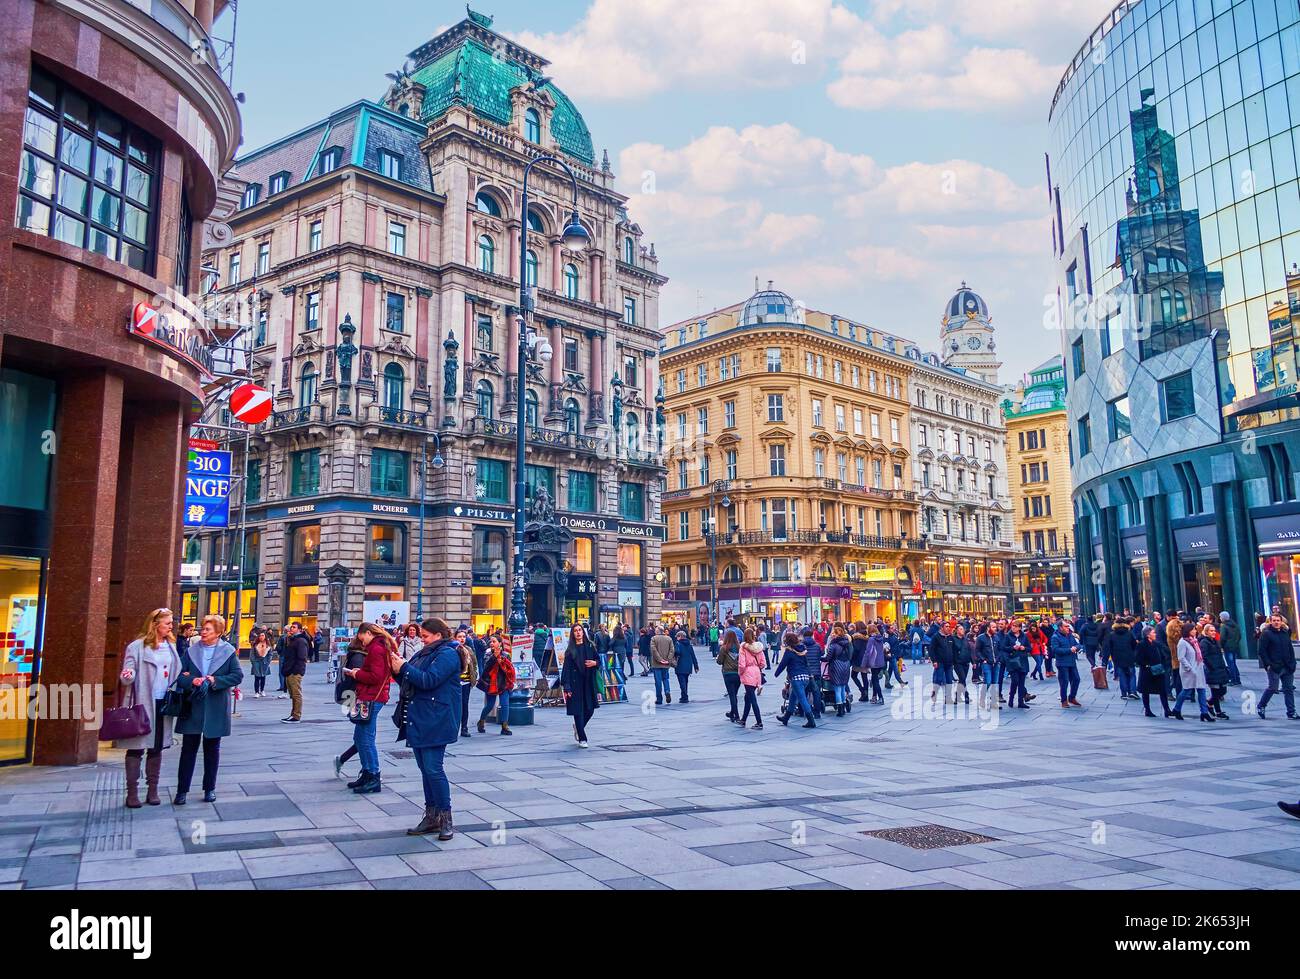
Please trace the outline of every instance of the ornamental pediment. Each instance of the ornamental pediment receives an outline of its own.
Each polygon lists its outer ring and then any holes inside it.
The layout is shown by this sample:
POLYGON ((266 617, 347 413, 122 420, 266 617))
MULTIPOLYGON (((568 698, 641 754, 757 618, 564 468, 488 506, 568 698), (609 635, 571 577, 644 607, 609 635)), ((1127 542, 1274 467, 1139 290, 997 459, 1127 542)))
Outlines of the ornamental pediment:
POLYGON ((788 430, 781 427, 778 427, 762 432, 760 438, 765 441, 772 440, 793 440, 794 434, 788 430))

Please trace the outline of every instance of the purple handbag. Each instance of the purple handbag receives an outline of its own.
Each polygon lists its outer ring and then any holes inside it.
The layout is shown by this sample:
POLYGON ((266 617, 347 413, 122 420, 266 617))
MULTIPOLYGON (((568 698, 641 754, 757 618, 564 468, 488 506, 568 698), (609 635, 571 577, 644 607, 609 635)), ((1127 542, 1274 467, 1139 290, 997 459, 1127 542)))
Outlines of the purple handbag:
MULTIPOLYGON (((149 714, 145 705, 138 703, 135 693, 135 687, 140 675, 137 670, 130 692, 131 706, 117 706, 107 709, 98 736, 100 741, 110 741, 131 739, 151 734, 151 724, 149 714)), ((118 699, 122 696, 119 688, 118 699)))

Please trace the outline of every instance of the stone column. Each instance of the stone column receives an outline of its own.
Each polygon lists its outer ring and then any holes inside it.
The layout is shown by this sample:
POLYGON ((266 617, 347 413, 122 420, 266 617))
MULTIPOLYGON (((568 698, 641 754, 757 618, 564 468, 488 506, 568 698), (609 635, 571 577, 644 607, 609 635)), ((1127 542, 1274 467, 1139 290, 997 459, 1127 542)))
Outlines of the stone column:
POLYGON ((605 421, 604 398, 604 376, 603 335, 594 332, 590 338, 590 351, 591 361, 589 375, 589 407, 587 429, 593 429, 605 421))
POLYGON ((562 255, 560 242, 557 240, 551 244, 552 258, 552 292, 561 293, 562 271, 562 255))
POLYGON ((550 365, 549 403, 545 418, 549 421, 563 421, 562 389, 564 376, 563 369, 563 335, 560 320, 552 320, 550 324, 550 341, 553 353, 550 365))
MULTIPOLYGON (((60 637, 56 648, 47 641, 40 679, 43 684, 79 684, 95 689, 104 680, 104 627, 108 613, 124 385, 121 377, 102 370, 63 377, 57 425, 58 435, 54 485, 55 522, 47 586, 47 620, 60 637)), ((98 731, 82 719, 41 719, 32 762, 38 765, 90 764, 97 759, 98 731)), ((154 555, 170 567, 175 555, 154 555)))

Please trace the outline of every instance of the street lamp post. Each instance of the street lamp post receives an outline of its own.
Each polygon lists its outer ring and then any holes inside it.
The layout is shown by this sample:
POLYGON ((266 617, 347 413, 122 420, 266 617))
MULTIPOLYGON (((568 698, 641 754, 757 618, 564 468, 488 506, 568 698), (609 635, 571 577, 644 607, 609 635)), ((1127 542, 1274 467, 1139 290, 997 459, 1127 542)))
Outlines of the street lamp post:
POLYGON ((424 578, 424 538, 427 480, 427 467, 429 463, 427 452, 429 444, 434 443, 435 453, 431 462, 434 468, 441 469, 445 463, 441 453, 441 436, 436 432, 427 435, 422 441, 422 450, 420 470, 420 500, 417 585, 417 621, 423 621, 424 578))
MULTIPOLYGON (((547 155, 534 158, 524 169, 522 186, 519 255, 519 289, 518 344, 516 402, 521 413, 526 402, 527 363, 530 349, 536 344, 536 356, 544 362, 549 361, 554 352, 547 341, 533 336, 529 329, 529 318, 535 306, 527 277, 527 264, 523 259, 527 252, 529 195, 528 182, 533 167, 542 162, 554 164, 568 176, 572 186, 573 198, 571 216, 561 235, 564 246, 571 252, 581 251, 590 241, 590 236, 579 220, 577 211, 578 187, 576 176, 563 160, 547 155)), ((524 536, 525 532, 525 449, 527 425, 521 415, 516 420, 513 559, 514 569, 509 625, 513 641, 524 634, 527 624, 524 590, 525 558, 524 536)))

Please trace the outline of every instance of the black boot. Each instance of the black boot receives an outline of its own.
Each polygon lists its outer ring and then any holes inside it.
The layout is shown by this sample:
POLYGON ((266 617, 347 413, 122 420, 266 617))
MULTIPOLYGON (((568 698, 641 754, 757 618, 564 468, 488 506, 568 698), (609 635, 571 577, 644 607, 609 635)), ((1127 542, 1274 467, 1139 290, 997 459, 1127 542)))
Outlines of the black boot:
POLYGON ((364 773, 362 782, 353 789, 355 794, 370 794, 380 792, 382 787, 381 778, 378 772, 364 773))
POLYGON ((454 832, 452 813, 450 810, 443 810, 439 813, 440 819, 438 840, 442 841, 448 841, 453 838, 454 832))
POLYGON ((347 783, 347 788, 354 790, 366 784, 371 777, 371 773, 364 770, 362 770, 357 779, 354 780, 347 783))

